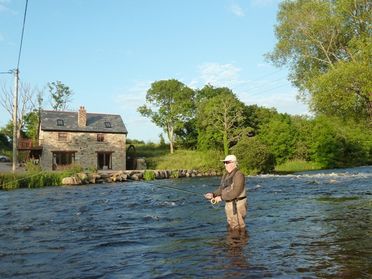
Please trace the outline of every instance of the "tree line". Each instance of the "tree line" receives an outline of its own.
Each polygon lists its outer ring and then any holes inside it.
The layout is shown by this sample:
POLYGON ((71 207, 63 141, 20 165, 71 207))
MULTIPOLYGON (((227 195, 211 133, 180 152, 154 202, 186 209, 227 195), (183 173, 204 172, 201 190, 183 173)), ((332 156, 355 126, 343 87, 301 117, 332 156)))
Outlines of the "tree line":
POLYGON ((277 66, 287 66, 290 71, 289 79, 299 91, 299 98, 306 102, 315 117, 293 116, 279 113, 275 110, 256 106, 245 106, 229 88, 216 88, 209 84, 200 89, 193 90, 175 79, 155 81, 147 92, 145 104, 138 108, 139 112, 164 130, 169 140, 171 154, 175 145, 185 148, 204 150, 212 149, 223 150, 225 154, 233 152, 238 155, 246 168, 258 172, 266 172, 272 170, 274 165, 292 159, 311 160, 319 163, 325 167, 339 167, 372 164, 372 71, 371 67, 372 39, 371 32, 372 6, 369 0, 338 0, 334 1, 316 0, 287 0, 280 3, 275 29, 277 42, 272 52, 266 54, 267 60, 277 66))

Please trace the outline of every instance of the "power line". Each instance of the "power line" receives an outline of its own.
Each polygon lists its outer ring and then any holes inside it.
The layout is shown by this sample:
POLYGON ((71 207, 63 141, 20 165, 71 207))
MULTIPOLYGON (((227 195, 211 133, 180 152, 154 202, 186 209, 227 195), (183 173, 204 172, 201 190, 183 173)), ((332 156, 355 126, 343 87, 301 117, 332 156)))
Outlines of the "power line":
POLYGON ((28 0, 26 0, 24 14, 22 28, 20 44, 19 52, 18 57, 17 65, 17 69, 19 69, 19 67, 21 56, 22 49, 23 43, 23 39, 25 26, 27 11, 28 4, 28 0))
POLYGON ((267 83, 263 85, 261 84, 257 84, 251 87, 246 88, 246 90, 251 91, 251 90, 255 91, 257 89, 262 89, 262 87, 264 87, 268 85, 271 85, 284 81, 288 82, 288 80, 283 78, 284 77, 280 77, 280 78, 273 80, 268 81, 264 82, 267 83))

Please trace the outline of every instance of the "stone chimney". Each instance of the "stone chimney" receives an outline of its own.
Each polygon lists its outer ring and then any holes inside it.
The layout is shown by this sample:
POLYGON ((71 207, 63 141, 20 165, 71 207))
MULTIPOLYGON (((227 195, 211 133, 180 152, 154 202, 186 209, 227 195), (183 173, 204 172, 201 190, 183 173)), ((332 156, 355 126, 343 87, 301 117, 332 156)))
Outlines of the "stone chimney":
POLYGON ((78 126, 81 127, 85 127, 87 123, 87 114, 84 106, 80 106, 80 108, 78 112, 78 126))

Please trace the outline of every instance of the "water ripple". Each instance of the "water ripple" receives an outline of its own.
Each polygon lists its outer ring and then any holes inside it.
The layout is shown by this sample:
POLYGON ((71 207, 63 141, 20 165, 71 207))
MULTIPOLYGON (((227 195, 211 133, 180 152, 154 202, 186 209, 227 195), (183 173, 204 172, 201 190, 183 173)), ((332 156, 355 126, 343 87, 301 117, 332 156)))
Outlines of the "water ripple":
POLYGON ((223 205, 212 207, 201 195, 212 190, 218 185, 219 178, 199 178, 159 181, 93 185, 74 187, 52 187, 32 190, 24 189, 0 193, 0 278, 7 278, 227 278, 367 278, 371 276, 370 260, 372 256, 372 208, 371 187, 372 167, 304 173, 283 176, 269 175, 247 177, 248 201, 247 234, 231 234, 226 229, 223 205), (163 189, 167 185, 189 191, 195 194, 163 189))

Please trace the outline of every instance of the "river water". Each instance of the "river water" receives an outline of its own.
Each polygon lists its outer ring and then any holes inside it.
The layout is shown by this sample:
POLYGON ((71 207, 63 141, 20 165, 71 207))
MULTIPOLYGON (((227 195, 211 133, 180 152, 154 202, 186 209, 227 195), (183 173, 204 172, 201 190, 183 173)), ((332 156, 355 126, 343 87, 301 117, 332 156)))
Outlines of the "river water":
POLYGON ((270 175, 247 177, 249 212, 247 218, 247 233, 235 234, 227 231, 223 205, 212 206, 201 194, 215 189, 220 178, 191 178, 145 182, 132 182, 71 187, 51 187, 0 192, 0 278, 215 278, 372 278, 372 167, 300 173, 294 175, 274 176, 270 175))

